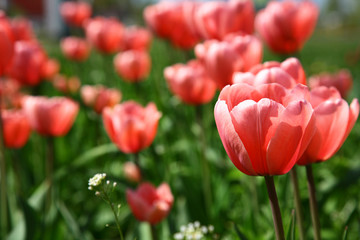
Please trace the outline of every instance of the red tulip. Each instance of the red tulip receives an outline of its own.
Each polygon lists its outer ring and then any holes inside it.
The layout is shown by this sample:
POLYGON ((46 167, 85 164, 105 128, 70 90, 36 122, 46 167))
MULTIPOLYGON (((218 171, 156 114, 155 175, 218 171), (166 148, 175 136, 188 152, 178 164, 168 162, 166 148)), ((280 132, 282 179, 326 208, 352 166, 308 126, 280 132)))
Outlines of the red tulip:
POLYGON ((164 75, 171 91, 183 101, 186 103, 195 105, 207 103, 212 100, 215 94, 216 90, 216 84, 210 79, 206 73, 205 69, 201 63, 196 60, 192 60, 186 64, 176 64, 172 66, 168 67, 164 70, 164 75))
POLYGON ((139 168, 135 163, 131 162, 125 162, 123 166, 123 171, 126 179, 133 182, 140 182, 141 180, 141 173, 139 168))
POLYGON ((262 58, 262 46, 260 41, 254 36, 237 33, 228 35, 223 41, 211 40, 206 41, 202 44, 198 44, 195 48, 195 52, 198 59, 203 62, 210 77, 216 82, 219 89, 223 88, 225 86, 232 83, 232 76, 234 72, 247 71, 252 67, 260 63, 262 58))
POLYGON ((74 76, 72 77, 67 78, 63 75, 59 75, 59 74, 55 76, 53 80, 53 85, 56 89, 65 94, 74 93, 76 93, 80 87, 81 84, 79 78, 74 76))
POLYGON ((198 6, 195 11, 194 16, 194 23, 196 32, 204 39, 216 39, 220 40, 224 38, 227 34, 241 31, 248 34, 252 34, 254 29, 254 24, 255 12, 252 0, 231 0, 227 2, 216 1, 210 2, 206 2, 198 6))
POLYGON ((19 41, 15 43, 15 50, 14 54, 13 61, 9 69, 9 73, 11 77, 12 77, 18 81, 23 84, 32 86, 36 85, 41 81, 43 72, 43 65, 48 60, 44 52, 38 44, 34 42, 24 41, 19 41))
POLYGON ((62 53, 68 58, 72 60, 78 61, 82 61, 87 59, 89 55, 90 49, 90 47, 86 40, 81 38, 75 37, 67 37, 63 39, 62 40, 60 45, 61 47, 62 53))
POLYGON ((86 37, 89 42, 96 47, 96 49, 103 53, 110 54, 108 53, 113 53, 119 50, 121 46, 123 40, 124 30, 123 26, 117 19, 111 18, 97 17, 90 20, 85 23, 86 37))
POLYGON ((91 7, 88 3, 84 2, 63 2, 60 7, 60 13, 65 22, 70 25, 74 25, 80 27, 81 27, 86 20, 90 18, 92 11, 91 7))
POLYGON ((1 104, 0 108, 2 109, 15 108, 21 108, 21 105, 23 94, 19 91, 21 86, 20 83, 13 79, 9 78, 4 78, 0 80, 0 90, 1 104))
POLYGON ((28 120, 26 116, 22 110, 2 110, 1 114, 3 125, 3 136, 4 142, 6 147, 11 148, 20 148, 24 146, 28 139, 31 131, 30 125, 28 120))
POLYGON ((150 71, 151 65, 151 60, 149 55, 146 51, 132 50, 127 51, 118 53, 114 59, 114 65, 115 69, 119 76, 121 76, 125 81, 132 82, 138 82, 144 80, 148 75, 150 71))
POLYGON ((145 8, 144 13, 144 18, 147 24, 159 37, 168 39, 176 46, 185 49, 193 48, 200 39, 192 32, 187 23, 185 17, 184 10, 184 2, 169 2, 163 1, 153 5, 149 6, 145 8))
POLYGON ((23 40, 27 41, 32 40, 36 37, 35 36, 33 32, 32 26, 29 20, 25 18, 19 17, 20 18, 15 18, 11 20, 11 26, 14 38, 14 41, 18 41, 23 40))
POLYGON ((336 88, 340 93, 342 97, 342 98, 346 98, 353 85, 353 82, 351 74, 348 70, 344 69, 343 69, 334 74, 324 73, 314 76, 310 77, 309 81, 309 85, 311 89, 321 86, 331 87, 332 86, 336 88))
POLYGON ((25 98, 23 104, 23 108, 30 122, 32 129, 36 130, 39 134, 49 136, 63 136, 67 134, 75 120, 77 114, 79 109, 79 105, 71 99, 63 97, 55 97, 51 98, 41 97, 36 97, 30 96, 25 98))
POLYGON ((333 87, 328 88, 323 86, 312 90, 310 94, 310 102, 313 107, 316 120, 316 130, 314 135, 302 158, 298 162, 299 165, 304 165, 327 160, 337 152, 347 138, 357 119, 359 114, 359 104, 357 99, 354 99, 350 105, 344 100, 341 97, 340 93, 333 87))
POLYGON ((256 85, 268 83, 278 83, 289 89, 295 87, 298 83, 306 85, 306 78, 305 73, 300 62, 295 58, 289 58, 281 63, 273 61, 269 62, 265 62, 264 64, 259 64, 251 68, 249 72, 243 73, 235 73, 233 76, 233 83, 246 83, 252 85, 256 85))
POLYGON ((47 59, 43 64, 42 66, 41 75, 42 78, 50 80, 51 79, 59 72, 60 66, 59 62, 55 59, 47 59))
POLYGON ((136 26, 126 28, 124 34, 124 38, 121 49, 124 50, 146 50, 150 47, 152 39, 152 35, 150 31, 145 28, 141 28, 136 26))
POLYGON ((96 113, 101 114, 104 108, 107 107, 112 107, 119 103, 121 100, 122 95, 120 91, 116 89, 107 88, 101 85, 92 86, 88 85, 85 85, 81 87, 81 96, 84 103, 86 105, 93 108, 96 113))
POLYGON ((145 221, 153 225, 158 223, 164 219, 169 213, 171 209, 174 199, 169 186, 165 183, 161 184, 157 189, 151 184, 146 182, 141 184, 136 191, 129 189, 126 191, 126 195, 127 201, 136 219, 140 221, 145 221))
POLYGON ((297 2, 292 0, 282 1, 284 2, 272 1, 267 5, 267 7, 259 12, 256 17, 255 24, 257 30, 267 44, 274 52, 284 54, 290 54, 301 50, 305 42, 311 35, 315 27, 318 17, 319 11, 316 5, 310 1, 297 2))
POLYGON ((254 87, 247 84, 238 83, 231 86, 226 86, 221 92, 214 111, 216 124, 225 149, 232 162, 239 170, 248 175, 260 175, 264 176, 279 175, 287 173, 294 165, 301 156, 310 141, 314 131, 315 121, 310 103, 300 97, 287 101, 283 99, 295 95, 280 85, 276 84, 265 84, 254 87))
POLYGON ((158 122, 161 116, 161 114, 153 103, 149 104, 144 108, 135 102, 131 101, 116 105, 113 109, 108 107, 104 109, 102 113, 105 129, 111 140, 117 145, 119 149, 125 153, 136 153, 149 146, 150 146, 154 139, 157 131, 158 122))
POLYGON ((1 9, 0 11, 0 76, 2 76, 7 68, 11 62, 14 52, 14 48, 13 35, 12 33, 10 24, 5 14, 1 9))

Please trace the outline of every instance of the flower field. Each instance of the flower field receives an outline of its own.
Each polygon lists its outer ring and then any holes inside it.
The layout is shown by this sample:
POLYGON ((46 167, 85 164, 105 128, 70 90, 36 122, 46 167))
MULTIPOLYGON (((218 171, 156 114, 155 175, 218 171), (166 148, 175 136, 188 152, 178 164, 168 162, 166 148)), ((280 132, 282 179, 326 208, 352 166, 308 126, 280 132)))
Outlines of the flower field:
POLYGON ((212 32, 203 23, 191 30, 170 18, 155 23, 149 5, 144 11, 145 24, 133 36, 129 33, 135 29, 115 18, 99 17, 85 6, 82 17, 87 19, 86 23, 67 12, 76 6, 61 7, 60 11, 67 25, 69 36, 57 40, 37 37, 30 27, 15 32, 7 39, 7 26, 15 18, 0 11, 0 52, 1 136, 0 239, 138 239, 142 240, 173 239, 265 239, 327 239, 360 239, 360 148, 360 127, 357 121, 359 106, 356 98, 360 97, 360 55, 359 26, 329 29, 319 26, 293 47, 278 39, 268 40, 264 32, 272 28, 258 19, 260 10, 254 10, 254 16, 243 11, 243 34, 231 29, 212 32), (294 191, 294 168, 297 174, 298 191, 294 191), (8 42, 13 50, 6 52, 8 42), (301 210, 296 204, 296 192, 301 210), (271 188, 273 179, 276 193, 271 188))

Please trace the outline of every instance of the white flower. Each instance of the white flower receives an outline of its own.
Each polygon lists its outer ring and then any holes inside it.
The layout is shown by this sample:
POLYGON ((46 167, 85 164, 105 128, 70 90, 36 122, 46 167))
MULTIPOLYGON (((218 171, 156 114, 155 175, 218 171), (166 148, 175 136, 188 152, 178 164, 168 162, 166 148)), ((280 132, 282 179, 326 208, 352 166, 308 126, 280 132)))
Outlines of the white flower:
POLYGON ((94 187, 100 185, 103 179, 105 179, 106 175, 105 173, 100 174, 100 173, 96 174, 95 173, 94 177, 90 178, 88 183, 89 187, 90 189, 90 187, 94 187))

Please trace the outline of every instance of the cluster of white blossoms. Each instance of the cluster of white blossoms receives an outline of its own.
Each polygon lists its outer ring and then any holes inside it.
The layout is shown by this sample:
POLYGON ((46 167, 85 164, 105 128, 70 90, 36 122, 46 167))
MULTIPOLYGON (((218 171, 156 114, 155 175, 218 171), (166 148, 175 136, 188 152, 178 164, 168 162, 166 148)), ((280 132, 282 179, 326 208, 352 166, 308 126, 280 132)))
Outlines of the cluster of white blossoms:
POLYGON ((106 174, 104 173, 97 173, 99 174, 95 174, 94 177, 90 178, 88 182, 89 187, 87 188, 90 190, 92 190, 94 186, 95 187, 100 185, 103 179, 104 180, 106 178, 106 174))
POLYGON ((194 223, 190 223, 186 225, 180 227, 180 232, 174 234, 174 239, 179 240, 192 240, 209 239, 205 237, 211 237, 208 235, 214 233, 214 228, 212 225, 206 226, 201 226, 200 222, 196 221, 194 223))

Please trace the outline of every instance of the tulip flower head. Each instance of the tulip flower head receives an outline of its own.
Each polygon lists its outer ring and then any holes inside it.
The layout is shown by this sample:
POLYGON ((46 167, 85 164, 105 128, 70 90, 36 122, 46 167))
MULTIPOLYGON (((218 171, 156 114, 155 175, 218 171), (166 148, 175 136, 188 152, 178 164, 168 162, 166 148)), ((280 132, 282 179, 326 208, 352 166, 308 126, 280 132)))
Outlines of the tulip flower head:
POLYGON ((169 213, 171 209, 174 199, 169 186, 165 183, 161 184, 157 189, 151 184, 147 182, 140 184, 136 191, 128 189, 126 192, 126 196, 127 200, 132 212, 137 220, 147 222, 153 225, 157 224, 165 218, 169 213))
POLYGON ((104 108, 107 107, 112 107, 119 103, 121 101, 122 95, 120 91, 116 89, 108 88, 104 86, 100 85, 93 86, 87 85, 85 85, 81 87, 81 97, 85 105, 86 105, 93 108, 96 113, 101 114, 104 108))
POLYGON ((124 28, 122 24, 117 19, 113 18, 96 17, 85 22, 86 39, 99 51, 102 53, 108 54, 113 53, 119 50, 121 46, 123 40, 124 28))
POLYGON ((2 110, 1 114, 3 126, 3 136, 4 142, 6 147, 11 148, 19 148, 23 147, 26 143, 30 135, 31 129, 27 116, 25 114, 22 110, 2 110))
POLYGON ((328 88, 323 86, 313 89, 310 93, 310 98, 309 100, 314 110, 314 114, 316 119, 316 129, 313 137, 302 158, 296 163, 300 165, 305 165, 326 160, 333 156, 339 149, 347 138, 357 119, 359 114, 359 104, 357 99, 354 99, 349 106, 347 102, 343 99, 341 97, 340 93, 333 87, 328 88))
POLYGON ((126 82, 138 82, 144 80, 148 75, 150 71, 151 65, 151 59, 149 55, 146 51, 138 50, 129 50, 127 51, 118 53, 114 59, 114 65, 115 69, 119 76, 123 78, 126 82))
POLYGON ((130 162, 125 162, 123 166, 123 172, 126 179, 133 182, 140 182, 141 180, 141 172, 138 166, 134 163, 129 161, 130 162))
POLYGON ((90 51, 90 46, 85 39, 80 38, 76 37, 67 37, 62 40, 60 45, 63 53, 67 58, 76 61, 83 61, 87 59, 89 55, 90 51))
POLYGON ((11 20, 11 26, 14 38, 14 41, 26 40, 25 41, 33 40, 35 37, 32 27, 31 23, 28 19, 19 17, 20 18, 15 18, 11 20))
POLYGON ((342 98, 346 98, 353 85, 353 82, 351 74, 348 70, 344 69, 334 73, 335 74, 323 73, 318 75, 312 76, 309 79, 309 85, 311 89, 321 86, 331 87, 332 86, 336 88, 340 93, 342 98))
POLYGON ((288 0, 284 1, 270 1, 265 9, 261 10, 257 15, 255 21, 255 27, 271 50, 277 53, 284 54, 290 54, 301 50, 305 42, 311 35, 316 25, 319 11, 315 4, 308 0, 299 2, 292 0, 288 0))
POLYGON ((81 27, 86 20, 90 18, 92 11, 91 7, 88 3, 84 2, 73 2, 67 1, 69 2, 63 2, 60 7, 60 13, 62 17, 67 24, 76 26, 81 27))
POLYGON ((50 136, 63 136, 67 134, 74 122, 77 115, 79 109, 79 105, 71 99, 63 97, 55 97, 51 98, 43 97, 37 97, 29 96, 24 99, 23 104, 23 108, 29 120, 31 127, 41 135, 50 136))
POLYGON ((5 14, 1 9, 0 12, 0 76, 3 75, 3 74, 5 70, 8 66, 11 61, 12 58, 14 53, 14 42, 10 24, 5 14))
POLYGON ((294 88, 298 83, 306 85, 306 78, 304 70, 300 62, 295 58, 289 58, 281 63, 273 61, 269 62, 265 62, 264 64, 259 64, 253 67, 247 72, 243 73, 241 72, 233 74, 233 83, 246 83, 252 85, 257 85, 271 83, 277 83, 289 89, 294 88))
POLYGON ((305 99, 299 98, 291 99, 293 93, 276 83, 259 85, 254 87, 243 83, 239 83, 231 86, 226 86, 221 92, 214 111, 215 119, 219 134, 225 149, 232 162, 239 170, 248 175, 259 175, 264 176, 279 175, 287 173, 293 167, 304 152, 306 147, 309 143, 314 132, 315 124, 314 112, 310 104, 305 99))
POLYGON ((128 27, 125 29, 124 36, 121 49, 124 50, 145 50, 149 49, 152 40, 152 36, 151 32, 147 29, 146 28, 142 28, 135 26, 131 26, 133 27, 128 27))
POLYGON ((56 76, 59 72, 60 66, 59 62, 55 59, 48 59, 46 60, 45 60, 42 66, 41 73, 42 78, 49 80, 56 76))
POLYGON ((164 70, 164 75, 171 91, 183 101, 189 104, 196 105, 208 103, 214 97, 216 90, 216 86, 215 82, 210 79, 207 74, 204 67, 200 62, 196 60, 192 60, 186 64, 176 64, 172 66, 168 67, 164 70))
POLYGON ((112 108, 106 107, 102 113, 105 129, 111 139, 123 153, 136 153, 149 146, 150 146, 154 139, 157 131, 158 122, 162 114, 157 109, 154 103, 149 103, 145 108, 133 101, 127 101, 112 108))
POLYGON ((81 84, 79 78, 74 76, 72 77, 67 78, 66 76, 58 74, 53 79, 53 85, 56 89, 65 94, 74 93, 76 93, 79 89, 81 84))

